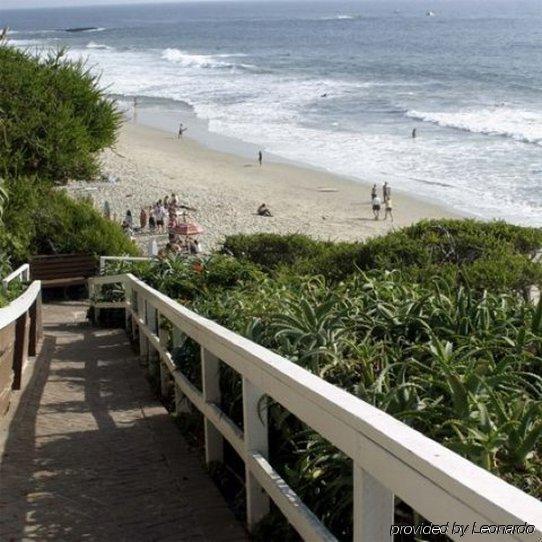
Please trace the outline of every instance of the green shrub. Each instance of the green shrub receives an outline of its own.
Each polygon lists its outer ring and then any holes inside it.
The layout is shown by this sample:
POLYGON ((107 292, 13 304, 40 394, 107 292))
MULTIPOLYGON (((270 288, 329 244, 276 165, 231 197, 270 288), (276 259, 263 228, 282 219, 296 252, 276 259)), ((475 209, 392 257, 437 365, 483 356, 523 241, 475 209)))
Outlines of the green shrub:
POLYGON ((322 252, 326 246, 331 246, 331 243, 325 243, 314 240, 306 236, 298 234, 282 235, 267 233, 259 233, 251 235, 244 235, 240 234, 227 237, 223 245, 222 252, 233 255, 237 258, 248 260, 266 269, 273 269, 279 266, 292 265, 302 259, 314 256, 316 252, 322 252))
POLYGON ((301 235, 289 235, 283 236, 272 234, 238 235, 226 238, 223 250, 241 259, 251 261, 267 271, 289 268, 293 273, 312 276, 320 275, 335 281, 343 280, 356 273, 375 269, 386 270, 400 270, 404 277, 410 281, 426 283, 438 275, 458 285, 467 284, 478 290, 489 289, 495 291, 522 290, 531 285, 542 283, 542 266, 532 261, 533 252, 542 247, 542 229, 516 226, 500 222, 483 222, 472 220, 431 220, 360 243, 333 243, 316 241, 301 235))
POLYGON ((26 262, 32 254, 69 253, 80 253, 100 255, 138 255, 138 249, 125 235, 118 225, 105 219, 86 201, 76 201, 69 197, 65 192, 31 178, 8 181, 9 204, 4 213, 4 227, 0 234, 0 251, 11 255, 12 265, 17 265, 26 262))
POLYGON ((13 48, 0 41, 0 151, 0 174, 8 178, 22 177, 37 174, 42 181, 64 182, 69 179, 89 179, 99 172, 95 152, 114 143, 121 117, 112 103, 98 86, 98 81, 81 62, 75 62, 65 59, 63 51, 53 52, 41 58, 13 48))

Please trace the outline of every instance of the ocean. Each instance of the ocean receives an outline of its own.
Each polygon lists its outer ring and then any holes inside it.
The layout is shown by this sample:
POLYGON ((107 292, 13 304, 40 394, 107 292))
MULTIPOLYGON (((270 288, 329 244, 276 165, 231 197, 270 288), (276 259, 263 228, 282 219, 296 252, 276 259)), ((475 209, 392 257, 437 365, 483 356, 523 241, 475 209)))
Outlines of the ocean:
POLYGON ((504 219, 514 223, 542 226, 542 1, 536 0, 379 0, 373 1, 215 2, 24 10, 0 10, 0 25, 12 28, 11 43, 18 47, 69 46, 69 57, 88 59, 89 67, 101 75, 101 84, 124 105, 139 97, 140 103, 170 111, 190 111, 207 125, 209 132, 253 144, 267 153, 369 182, 388 182, 396 189, 446 206, 459 212, 486 219, 504 219), (66 32, 72 27, 94 27, 84 32, 66 32))

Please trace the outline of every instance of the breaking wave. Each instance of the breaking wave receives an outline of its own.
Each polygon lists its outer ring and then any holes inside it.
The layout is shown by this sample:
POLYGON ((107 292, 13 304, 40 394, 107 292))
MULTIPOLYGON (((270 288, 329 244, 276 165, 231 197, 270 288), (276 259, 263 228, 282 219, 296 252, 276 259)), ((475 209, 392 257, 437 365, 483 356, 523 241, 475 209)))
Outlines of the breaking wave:
POLYGON ((440 126, 469 132, 509 138, 526 143, 542 145, 542 113, 514 109, 507 107, 495 107, 484 109, 470 110, 458 112, 427 112, 411 110, 406 113, 408 117, 440 126))

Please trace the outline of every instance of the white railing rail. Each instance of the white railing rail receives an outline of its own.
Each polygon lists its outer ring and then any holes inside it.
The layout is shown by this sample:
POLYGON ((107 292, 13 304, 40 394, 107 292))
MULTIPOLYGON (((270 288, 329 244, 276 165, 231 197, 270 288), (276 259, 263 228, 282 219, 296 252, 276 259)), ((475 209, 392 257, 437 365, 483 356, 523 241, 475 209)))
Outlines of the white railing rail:
POLYGON ((11 282, 17 279, 23 282, 28 282, 30 279, 30 268, 28 263, 22 265, 4 278, 2 281, 2 286, 5 291, 11 282))
MULTIPOLYGON (((245 462, 248 524, 250 530, 269 510, 270 497, 305 540, 336 540, 333 536, 301 501, 268 461, 267 423, 260 399, 267 394, 353 460, 354 542, 377 542, 391 539, 394 509, 394 496, 398 496, 420 514, 435 524, 448 524, 447 536, 455 540, 482 540, 475 528, 485 525, 529 525, 519 532, 491 535, 491 540, 537 541, 542 534, 542 503, 383 412, 282 357, 195 313, 129 274, 89 280, 93 292, 103 285, 122 282, 126 293, 125 301, 115 306, 125 306, 128 327, 139 332, 140 357, 150 363, 159 363, 163 394, 168 375, 174 379, 177 396, 187 398, 204 415, 206 462, 221 461, 225 437, 245 462), (162 318, 170 322, 177 337, 180 331, 201 346, 202 390, 197 389, 175 365, 168 349, 165 334, 159 326, 162 318), (219 365, 220 360, 241 375, 243 384, 243 431, 220 409, 219 365), (465 535, 451 532, 454 523, 471 526, 465 535)), ((94 308, 108 308, 108 304, 97 301, 94 308)))

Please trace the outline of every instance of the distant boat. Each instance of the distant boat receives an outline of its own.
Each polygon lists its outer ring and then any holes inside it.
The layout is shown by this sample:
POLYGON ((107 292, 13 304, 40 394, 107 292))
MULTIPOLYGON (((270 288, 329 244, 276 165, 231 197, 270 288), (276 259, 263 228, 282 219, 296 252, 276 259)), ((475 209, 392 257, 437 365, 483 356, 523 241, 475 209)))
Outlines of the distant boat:
POLYGON ((83 32, 93 30, 98 30, 98 28, 96 27, 75 27, 73 28, 66 28, 65 31, 68 32, 83 32))
POLYGON ((427 11, 425 16, 432 17, 436 16, 436 13, 432 11, 427 11))

